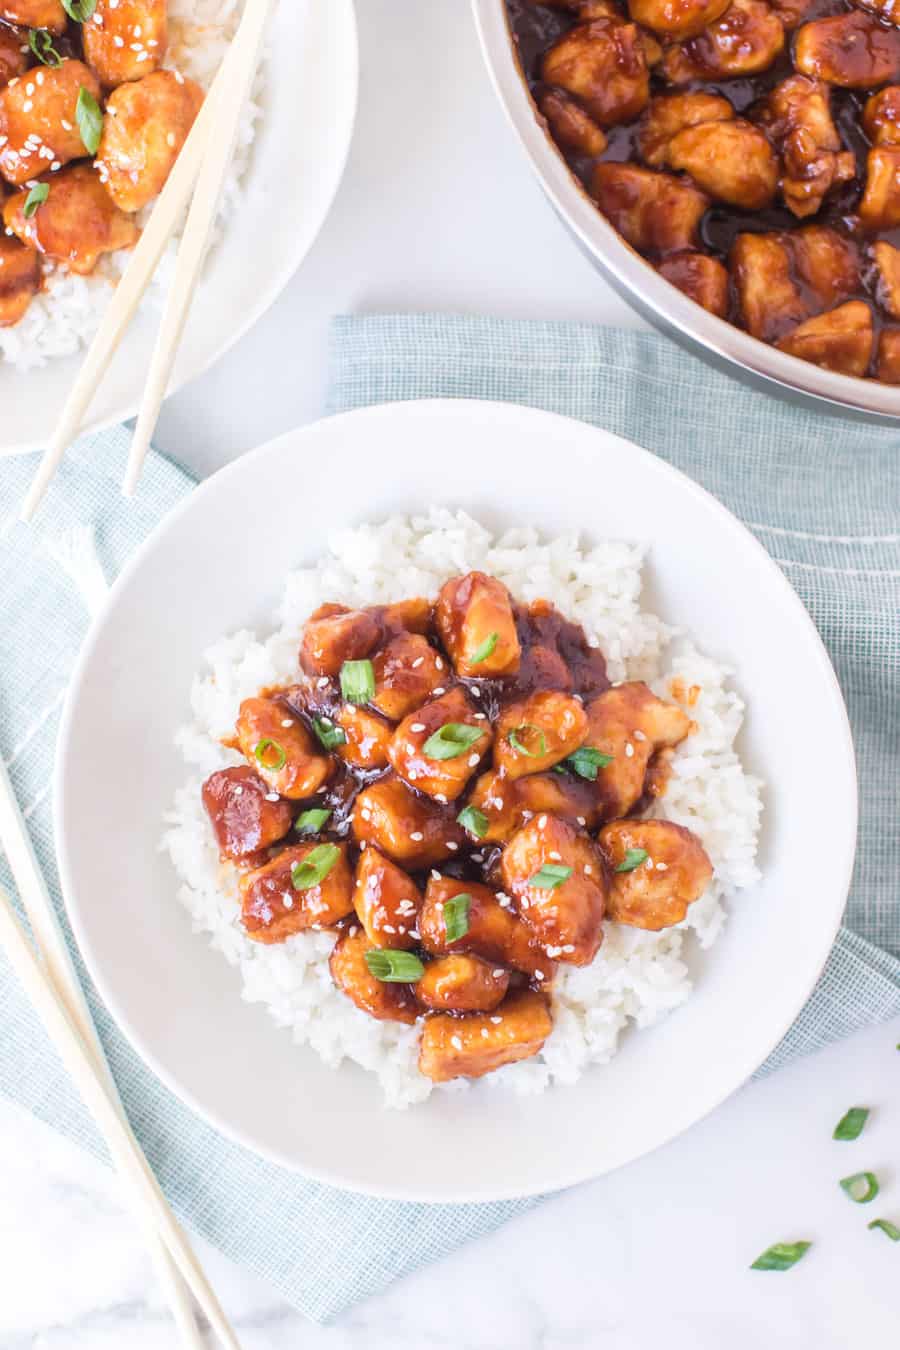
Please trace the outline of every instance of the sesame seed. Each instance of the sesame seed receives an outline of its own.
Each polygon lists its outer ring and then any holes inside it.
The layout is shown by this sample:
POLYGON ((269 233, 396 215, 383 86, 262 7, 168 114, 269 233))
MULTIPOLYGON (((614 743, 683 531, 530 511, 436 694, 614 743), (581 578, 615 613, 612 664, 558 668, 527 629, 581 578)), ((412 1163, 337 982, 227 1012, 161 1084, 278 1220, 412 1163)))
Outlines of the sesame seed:
POLYGON ((436 657, 434 662, 436 670, 444 670, 444 663, 441 657, 436 657))
POLYGON ((482 692, 480 688, 476 686, 471 686, 470 691, 472 695, 478 698, 482 698, 482 692))
POLYGON ((440 872, 436 869, 432 869, 430 874, 432 879, 436 880, 440 880, 441 876, 440 872))
POLYGON ((645 864, 644 864, 647 870, 654 870, 654 864, 652 858, 648 857, 646 860, 645 864))
POLYGON ((567 944, 562 947, 562 951, 567 954, 574 953, 575 949, 574 944, 567 944))
POLYGON ((73 124, 65 119, 61 119, 61 125, 64 130, 69 131, 73 130, 73 124))
POLYGON ((582 816, 576 817, 577 823, 583 827, 586 825, 586 818, 582 816))
POLYGON ((425 730, 425 724, 418 722, 410 725, 410 731, 414 733, 419 733, 425 730))
POLYGON ((243 793, 243 788, 240 784, 234 788, 233 796, 240 797, 243 793))
POLYGON ((445 794, 441 793, 435 793, 435 800, 442 804, 447 804, 447 798, 445 794))
POLYGON ((655 869, 659 871, 664 871, 668 870, 667 865, 663 862, 659 862, 655 864, 655 869))
POLYGON ((501 978, 505 974, 505 970, 502 968, 497 968, 492 971, 492 975, 496 978, 501 978))
POLYGON ((392 935, 396 934, 396 928, 391 925, 386 924, 382 925, 382 931, 383 931, 392 935))
POLYGON ((554 861, 561 861, 561 855, 558 851, 552 850, 548 853, 549 858, 554 861))
POLYGON ((424 839, 424 835, 422 831, 413 831, 409 836, 412 841, 416 842, 420 842, 424 839))
POLYGON ((480 1033, 482 1038, 488 1038, 489 1033, 487 1028, 482 1028, 480 1033))
POLYGON ((136 38, 141 36, 141 25, 136 25, 133 29, 133 33, 136 38))
POLYGON ((407 742, 406 747, 406 752, 412 755, 416 753, 416 747, 411 743, 407 742))
POLYGON ((496 897, 501 907, 508 909, 511 903, 509 897, 502 893, 497 893, 496 897))
POLYGON ((265 795, 265 800, 272 802, 278 802, 280 798, 278 793, 273 792, 265 795))
POLYGON ((113 37, 113 43, 115 47, 120 48, 124 47, 124 39, 117 35, 113 37))
POLYGON ((632 734, 634 740, 641 742, 646 741, 646 736, 644 732, 639 729, 635 729, 632 734))
POLYGON ((367 845, 367 841, 363 840, 364 841, 360 841, 359 846, 361 852, 366 850, 367 845))
POLYGON ((176 137, 173 131, 168 131, 166 138, 167 144, 170 148, 174 148, 176 144, 176 137))
POLYGON ((547 822, 547 815, 542 815, 538 820, 537 825, 538 829, 544 830, 546 826, 547 822))
POLYGON ((54 160, 50 166, 50 171, 55 172, 59 171, 61 167, 61 161, 54 160))
POLYGON ((542 981, 545 977, 544 972, 540 970, 535 970, 535 976, 542 981))
POLYGON ((503 799, 499 798, 494 798, 494 804, 498 810, 503 810, 503 799))
POLYGON ((287 718, 281 721, 282 728, 289 728, 294 724, 293 719, 287 718))
POLYGON ((23 112, 27 112, 31 111, 33 106, 32 101, 29 99, 24 102, 22 106, 23 112))
POLYGON ((416 940, 420 939, 421 934, 417 928, 411 928, 409 931, 409 935, 416 940))
POLYGON ((494 1025, 498 1025, 502 1023, 502 1017, 498 1016, 493 1016, 489 1019, 494 1025))
POLYGON ((432 691, 435 696, 439 696, 443 695, 446 691, 445 687, 437 687, 432 691))
POLYGON ((412 662, 411 667, 413 669, 417 669, 424 661, 424 656, 419 656, 412 662))
POLYGON ((294 902, 293 897, 289 894, 284 892, 283 899, 283 904, 284 908, 290 910, 293 906, 294 902))
POLYGON ((469 767, 476 767, 480 760, 480 756, 478 753, 474 753, 470 755, 467 762, 469 767))
POLYGON ((473 714, 475 720, 486 720, 487 715, 481 712, 473 714))
POLYGON ((462 1041, 458 1035, 451 1036, 451 1044, 458 1050, 462 1050, 462 1041))
POLYGON ((446 847, 451 851, 457 851, 459 846, 456 842, 452 841, 448 841, 446 847))
POLYGON ((33 82, 26 83, 25 91, 27 96, 32 96, 35 91, 35 86, 33 82))
POLYGON ((633 757, 634 753, 634 747, 629 741, 625 746, 625 751, 626 757, 633 757))
POLYGON ((359 931, 358 926, 354 924, 348 930, 350 938, 356 936, 359 931))
POLYGON ((180 72, 176 71, 174 75, 176 82, 180 85, 184 85, 184 76, 180 72))

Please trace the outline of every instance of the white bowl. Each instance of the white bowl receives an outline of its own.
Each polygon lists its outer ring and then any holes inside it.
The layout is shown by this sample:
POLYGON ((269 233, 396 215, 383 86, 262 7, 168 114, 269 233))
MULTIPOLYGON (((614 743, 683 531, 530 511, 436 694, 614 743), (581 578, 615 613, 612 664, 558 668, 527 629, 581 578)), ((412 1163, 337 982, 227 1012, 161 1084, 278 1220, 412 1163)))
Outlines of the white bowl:
MULTIPOLYGON (((262 118, 258 121, 240 209, 230 214, 224 234, 211 252, 191 311, 169 388, 171 393, 205 371, 247 331, 276 300, 312 246, 337 192, 352 137, 358 86, 358 50, 353 0, 290 0, 275 7, 268 36, 262 118)), ((49 441, 70 388, 84 358, 84 350, 23 374, 8 363, 0 363, 0 403, 4 410, 0 433, 0 455, 42 449, 49 441)), ((149 305, 133 321, 90 409, 85 432, 126 420, 137 412, 160 316, 149 305)))
POLYGON ((110 1010, 139 1053, 173 1090, 221 1130, 263 1155, 338 1186, 401 1198, 452 1201, 500 1199, 564 1187, 632 1160, 691 1125, 738 1087, 775 1046, 801 1008, 826 958, 843 910, 855 850, 856 794, 851 736, 837 682, 813 624, 779 569, 742 525, 702 489, 649 453, 580 422, 507 404, 437 401, 387 405, 335 417, 283 436, 217 473, 157 528, 122 574, 88 640, 71 685, 59 742, 55 799, 60 868, 70 917, 89 969, 110 1010), (704 649, 731 664, 750 711, 741 749, 746 765, 766 780, 761 884, 735 901, 725 932, 701 964, 692 999, 655 1028, 628 1035, 612 1064, 592 1069, 574 1086, 523 1099, 497 1091, 435 1096, 404 1113, 384 1110, 375 1078, 352 1066, 333 1071, 239 997, 237 974, 190 929, 169 860, 157 851, 162 817, 185 770, 171 738, 188 714, 188 689, 207 644, 242 625, 268 629, 287 571, 318 556, 331 529, 433 504, 463 506, 490 527, 526 522, 549 532, 577 527, 589 537, 628 534, 649 540, 650 605, 661 617, 690 629, 704 649))

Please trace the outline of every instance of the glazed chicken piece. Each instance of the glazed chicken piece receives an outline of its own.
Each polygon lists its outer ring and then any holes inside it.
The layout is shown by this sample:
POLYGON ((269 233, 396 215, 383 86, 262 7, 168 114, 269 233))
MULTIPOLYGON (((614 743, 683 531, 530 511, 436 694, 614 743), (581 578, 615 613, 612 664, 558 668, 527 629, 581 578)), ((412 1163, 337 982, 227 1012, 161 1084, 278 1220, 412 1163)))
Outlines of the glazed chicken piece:
POLYGON ((117 88, 109 95, 96 162, 101 179, 118 207, 125 212, 138 212, 161 191, 199 111, 204 95, 199 85, 169 70, 160 70, 117 88))
POLYGON ((520 915, 551 958, 577 965, 586 965, 592 961, 601 943, 607 884, 603 862, 592 842, 567 823, 550 815, 542 814, 520 828, 505 847, 501 862, 501 872, 505 890, 516 902, 520 915))
POLYGON ((250 767, 240 766, 214 772, 203 784, 202 800, 211 822, 222 857, 235 861, 249 857, 281 840, 291 830, 294 813, 289 803, 278 798, 274 801, 268 784, 250 767))
POLYGON ((36 178, 47 171, 87 154, 77 122, 76 109, 81 88, 99 100, 100 87, 94 73, 80 60, 64 60, 58 68, 41 67, 9 82, 0 94, 0 173, 12 184, 19 185, 36 178))
POLYGON ((0 327, 12 326, 22 318, 41 286, 41 271, 38 253, 0 231, 0 327))
POLYGON ((792 275, 790 254, 780 235, 773 234, 741 234, 736 237, 729 260, 743 324, 752 335, 771 343, 808 316, 808 308, 792 275))
POLYGON ((609 862, 612 877, 608 903, 608 916, 618 922, 654 932, 679 923, 685 918, 688 906, 700 897, 711 879, 713 870, 708 856, 699 839, 688 829, 664 820, 620 820, 607 825, 599 834, 599 844, 609 862))
POLYGON ((526 989, 509 995, 494 1013, 472 1013, 461 1016, 439 1013, 427 1017, 423 1028, 418 1066, 421 1073, 435 1082, 445 1082, 459 1077, 474 1078, 481 1077, 506 1065, 531 1057, 539 1052, 553 1027, 546 999, 539 994, 526 989))
POLYGON ((0 0, 0 19, 8 23, 31 29, 46 29, 56 35, 64 33, 67 27, 68 18, 60 0, 0 0))
POLYGON ((272 860, 243 876, 239 883, 242 906, 242 920, 245 931, 252 940, 266 944, 280 943, 295 933, 311 928, 323 928, 333 926, 353 911, 353 879, 344 844, 307 843, 284 849, 272 860))
POLYGON ((638 146, 641 157, 650 167, 661 168, 666 166, 668 146, 673 137, 687 128, 710 122, 730 120, 734 117, 734 111, 729 101, 721 96, 701 91, 662 95, 653 98, 641 120, 638 133, 638 146))
POLYGON ((354 891, 354 904, 357 915, 371 943, 378 947, 408 949, 414 946, 417 921, 423 898, 410 876, 371 845, 361 853, 357 864, 354 891))
POLYGON ((299 656, 301 668, 309 675, 337 677, 344 662, 368 658, 381 641, 383 634, 383 625, 371 610, 350 611, 347 607, 335 604, 324 604, 312 614, 304 627, 299 656))
POLYGON ((22 241, 55 261, 64 262, 69 271, 82 275, 90 274, 102 254, 131 247, 140 233, 131 219, 120 212, 106 192, 93 168, 86 164, 76 164, 45 179, 50 193, 29 218, 24 210, 29 194, 25 188, 7 200, 3 209, 4 224, 22 241))
POLYGON ((729 277, 726 267, 714 257, 698 252, 687 251, 670 256, 657 265, 657 271, 690 298, 714 315, 724 318, 727 314, 729 277))
POLYGON ((836 372, 860 377, 866 374, 872 354, 874 338, 871 310, 863 301, 851 301, 831 311, 806 320, 776 344, 780 350, 836 372))
POLYGON ((655 172, 633 164, 604 162, 595 166, 591 182, 591 192, 600 209, 627 242, 642 253, 663 254, 696 248, 699 242, 698 231, 699 223, 709 204, 709 198, 693 185, 664 172, 655 172))
POLYGON ((128 81, 136 81, 156 70, 161 64, 167 48, 167 0, 98 0, 92 21, 83 25, 83 39, 86 58, 96 72, 105 88, 111 89, 128 81))
POLYGON ((509 972, 490 963, 475 955, 458 953, 439 958, 427 964, 424 974, 413 987, 418 1003, 431 1010, 449 1012, 491 1012, 501 1003, 509 988, 509 972))
POLYGON ((632 121, 647 104, 649 97, 649 74, 645 50, 637 25, 610 18, 602 18, 574 27, 546 52, 542 66, 542 78, 547 84, 560 87, 577 98, 601 128, 632 121))
POLYGON ((27 34, 10 28, 0 27, 0 89, 11 80, 23 74, 29 67, 30 55, 28 47, 27 34))
POLYGON ((770 0, 771 6, 774 12, 781 21, 786 32, 792 32, 802 24, 816 4, 816 0, 770 0))
POLYGON ((795 39, 794 64, 798 72, 828 83, 851 89, 869 89, 900 77, 900 32, 893 28, 887 28, 874 17, 854 9, 829 18, 818 19, 800 28, 795 39))
POLYGON ((370 971, 365 958, 367 953, 375 948, 363 930, 353 923, 341 934, 332 951, 329 961, 330 973, 335 984, 360 1010, 381 1021, 396 1021, 413 1024, 419 1015, 419 1010, 410 984, 378 980, 370 971))
POLYGON ((878 379, 884 382, 894 384, 900 384, 900 328, 884 328, 881 333, 879 341, 876 370, 878 379))
POLYGON ((387 767, 389 762, 388 752, 393 729, 389 723, 358 706, 351 704, 343 704, 335 719, 346 738, 343 744, 335 747, 335 753, 347 763, 364 770, 372 770, 387 767))
POLYGON ((378 781, 362 791, 356 798, 351 820, 355 838, 363 844, 373 844, 391 859, 412 870, 433 865, 453 856, 465 841, 466 836, 455 820, 452 808, 448 810, 413 793, 400 778, 390 777, 378 781))
POLYGON ((885 241, 878 241, 873 245, 872 253, 877 271, 877 298, 891 318, 900 318, 900 250, 885 241))
POLYGON ((380 712, 392 721, 398 722, 421 705, 435 692, 447 683, 449 675, 444 658, 420 634, 403 633, 392 639, 372 660, 376 692, 370 702, 380 712))
POLYGON ((770 205, 774 199, 779 179, 777 159, 765 134, 743 119, 703 123, 678 132, 667 145, 667 161, 670 168, 687 172, 698 186, 712 197, 747 210, 760 210, 770 205))
POLYGON ((900 223, 900 147, 877 146, 868 151, 865 190, 858 209, 860 222, 863 228, 870 231, 892 229, 900 223))
POLYGON ((511 967, 542 981, 550 980, 553 965, 532 931, 514 911, 508 896, 496 894, 489 886, 432 873, 427 883, 419 921, 422 944, 427 951, 440 956, 460 952, 477 954, 487 961, 511 967), (444 909, 449 901, 460 895, 469 896, 465 932, 451 942, 447 940, 444 909))
POLYGON ((460 686, 454 686, 449 692, 408 715, 398 726, 389 745, 389 758, 396 772, 418 791, 440 802, 452 801, 460 795, 492 745, 493 734, 489 721, 473 705, 460 686))
POLYGON ((728 9, 731 0, 629 0, 629 16, 636 22, 669 39, 681 40, 698 35, 728 9))
POLYGON ((856 244, 826 226, 810 225, 791 232, 786 238, 795 271, 800 281, 815 298, 820 309, 830 309, 852 296, 861 286, 859 253, 856 244))
POLYGON ((862 126, 871 143, 877 145, 900 146, 900 85, 892 85, 871 96, 866 102, 862 119, 862 126))
POLYGON ((690 718, 674 704, 660 700, 643 682, 628 682, 611 688, 588 705, 588 743, 611 757, 610 762, 599 770, 594 789, 605 820, 625 815, 637 804, 644 792, 647 773, 652 758, 661 751, 674 748, 686 738, 691 729, 690 718))
POLYGON ((545 118, 555 141, 561 146, 591 157, 597 157, 605 151, 608 142, 605 133, 575 99, 562 90, 550 88, 543 91, 537 98, 538 107, 545 118))
POLYGON ((597 816, 596 794, 592 782, 568 774, 538 773, 511 780, 498 772, 482 774, 475 785, 467 803, 484 814, 487 824, 483 834, 476 836, 488 843, 504 843, 528 820, 536 814, 550 813, 574 825, 592 829, 597 816))
POLYGON ((500 677, 517 673, 520 667, 521 651, 510 594, 499 580, 476 571, 449 580, 440 590, 434 616, 438 633, 458 675, 470 678, 500 677))
POLYGON ((782 22, 766 0, 734 0, 724 14, 697 36, 667 49, 663 63, 663 71, 667 80, 676 85, 699 80, 742 78, 769 69, 784 47, 785 35, 782 22))
POLYGON ((497 721, 494 754, 494 765, 510 780, 552 768, 581 746, 587 734, 587 717, 581 702, 570 695, 555 690, 542 690, 505 707, 497 721))
POLYGON ((818 212, 826 194, 834 187, 851 180, 856 174, 855 155, 844 149, 831 115, 828 85, 801 75, 794 75, 779 84, 754 111, 754 116, 780 150, 783 162, 781 190, 785 204, 795 216, 803 218, 818 212))
POLYGON ((285 702, 276 698, 255 697, 244 700, 240 707, 236 728, 236 736, 242 753, 274 792, 284 797, 297 800, 312 796, 330 776, 332 764, 312 735, 285 702))

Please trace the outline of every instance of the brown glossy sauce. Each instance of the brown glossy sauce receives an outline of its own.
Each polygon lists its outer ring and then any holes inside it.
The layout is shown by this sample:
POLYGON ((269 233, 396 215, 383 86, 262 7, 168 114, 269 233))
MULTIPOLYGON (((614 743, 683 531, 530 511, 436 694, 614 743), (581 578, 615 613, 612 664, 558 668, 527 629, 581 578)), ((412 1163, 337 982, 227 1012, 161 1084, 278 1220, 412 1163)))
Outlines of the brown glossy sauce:
MULTIPOLYGON (((725 263, 736 236, 742 233, 791 232, 807 224, 826 225, 854 244, 860 260, 859 285, 844 298, 865 300, 873 315, 874 340, 870 375, 874 372, 881 329, 898 325, 884 309, 878 291, 877 272, 865 253, 866 247, 878 238, 900 249, 900 228, 867 233, 860 228, 856 212, 864 187, 869 143, 861 124, 862 111, 869 94, 879 87, 878 82, 870 89, 855 91, 829 85, 832 115, 845 149, 855 153, 857 177, 827 194, 820 210, 801 220, 779 202, 764 210, 747 211, 716 201, 705 212, 699 228, 702 250, 725 263)), ((540 80, 543 55, 558 39, 581 22, 575 14, 527 0, 506 0, 510 29, 524 76, 534 98, 548 87, 540 80)), ((701 90, 727 98, 739 116, 751 113, 754 104, 795 71, 791 58, 796 33, 787 32, 785 48, 771 66, 754 77, 700 80, 672 85, 661 75, 659 65, 650 71, 650 95, 701 90)), ((638 121, 605 129, 609 146, 595 160, 562 146, 557 146, 572 171, 590 194, 590 173, 597 162, 643 162, 637 151, 638 121)), ((857 10, 845 0, 816 0, 804 10, 802 23, 857 10)), ((865 11, 865 19, 878 25, 872 39, 892 52, 900 43, 900 31, 865 11)), ((729 320, 741 327, 734 285, 729 279, 729 320)), ((793 276, 802 294, 805 290, 801 277, 793 276)), ((544 126, 546 121, 535 107, 535 115, 544 126)), ((869 52, 861 52, 860 59, 870 60, 869 52)), ((814 307, 813 314, 822 312, 821 306, 814 307)))

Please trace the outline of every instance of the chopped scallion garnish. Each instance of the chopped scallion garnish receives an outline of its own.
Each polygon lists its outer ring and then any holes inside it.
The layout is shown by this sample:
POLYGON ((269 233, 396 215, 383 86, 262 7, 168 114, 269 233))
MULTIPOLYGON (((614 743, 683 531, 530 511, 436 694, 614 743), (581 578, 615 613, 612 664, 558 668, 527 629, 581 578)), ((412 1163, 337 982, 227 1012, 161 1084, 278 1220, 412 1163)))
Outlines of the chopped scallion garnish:
POLYGON ((59 52, 54 47, 52 34, 46 28, 34 28, 29 30, 28 43, 30 49, 39 62, 49 67, 56 68, 62 64, 62 58, 59 52))
POLYGON ((481 728, 466 724, 450 722, 445 724, 428 738, 422 748, 422 752, 426 757, 437 760, 445 760, 457 757, 467 752, 472 745, 485 734, 481 728))
POLYGON ((457 822, 465 829, 479 838, 483 838, 487 832, 489 822, 487 816, 476 807, 469 805, 461 810, 457 817, 457 822))
POLYGON ((296 890, 306 890, 321 884, 339 858, 340 850, 336 844, 322 844, 313 848, 301 862, 294 864, 291 870, 291 881, 296 890))
POLYGON ((345 731, 328 718, 324 717, 314 717, 313 722, 313 729, 321 745, 327 750, 332 750, 346 743, 347 739, 345 731))
POLYGON ((320 831, 332 814, 330 809, 322 808, 310 808, 300 813, 295 822, 295 829, 301 833, 315 833, 320 831))
POLYGON ((895 1242, 900 1241, 900 1229, 890 1221, 885 1219, 880 1218, 872 1221, 866 1226, 870 1230, 881 1230, 891 1240, 895 1242))
POLYGON ((76 119, 83 144, 89 155, 95 155, 100 143, 103 126, 103 114, 99 104, 89 90, 82 86, 79 91, 76 107, 76 119))
POLYGON ((542 756, 546 754, 546 741, 543 731, 534 724, 522 723, 507 735, 508 742, 516 752, 531 758, 542 756), (539 749, 533 751, 527 748, 521 739, 521 735, 533 731, 537 736, 539 749))
POLYGON ((796 1242, 777 1243, 766 1249, 752 1264, 750 1268, 755 1270, 772 1271, 785 1271, 794 1266, 805 1254, 812 1244, 808 1241, 794 1241, 796 1242))
POLYGON ((638 848, 634 848, 626 850, 623 861, 614 868, 615 873, 626 873, 634 870, 644 862, 649 856, 646 850, 638 848))
POLYGON ((279 741, 266 737, 260 740, 254 748, 254 754, 257 760, 263 768, 276 772, 284 768, 288 756, 279 741))
POLYGON ((562 761, 562 765, 567 767, 584 779, 595 781, 598 776, 599 769, 605 767, 613 761, 613 756, 604 753, 591 746, 583 746, 576 750, 562 761))
POLYGON ((478 647, 471 657, 469 663, 471 665, 479 664, 488 659, 495 650, 499 636, 498 632, 495 631, 490 633, 487 637, 478 647))
POLYGON ((93 17, 98 0, 62 0, 63 7, 70 18, 75 22, 83 24, 93 17))
POLYGON ((569 866, 551 863, 545 863, 529 880, 528 885, 542 890, 554 890, 570 877, 573 872, 573 868, 569 866))
POLYGON ((850 1199, 859 1204, 869 1203, 878 1195, 880 1187, 874 1173, 867 1171, 852 1175, 840 1180, 839 1184, 850 1199))
POLYGON ((833 1132, 833 1139, 841 1141, 853 1141, 859 1137, 866 1123, 869 1113, 869 1108, 852 1107, 848 1110, 838 1123, 833 1132))
POLYGON ((448 943, 454 942, 465 936, 469 929, 469 914, 472 897, 469 893, 458 893, 443 903, 443 915, 445 930, 445 938, 448 943))
POLYGON ((355 704, 365 704, 373 698, 375 693, 375 681, 373 665, 370 659, 343 662, 340 672, 340 682, 342 694, 346 701, 355 704))
POLYGON ((29 191, 23 207, 23 214, 26 219, 32 218, 40 205, 47 200, 50 190, 49 183, 37 182, 29 191))
POLYGON ((365 952, 365 960, 371 974, 381 982, 414 982, 420 979, 424 973, 424 966, 420 959, 412 953, 393 949, 380 949, 376 948, 365 952))

